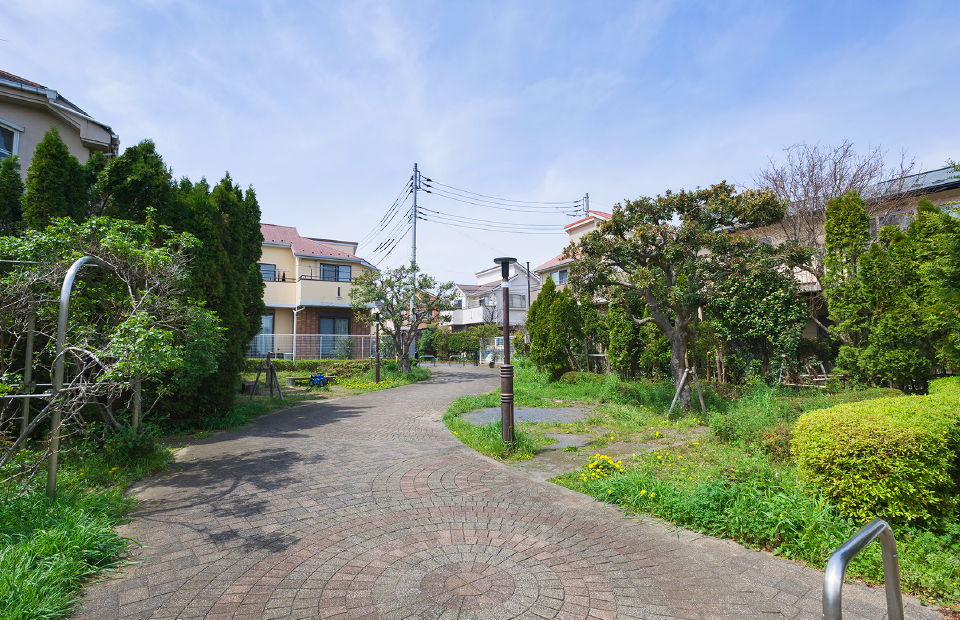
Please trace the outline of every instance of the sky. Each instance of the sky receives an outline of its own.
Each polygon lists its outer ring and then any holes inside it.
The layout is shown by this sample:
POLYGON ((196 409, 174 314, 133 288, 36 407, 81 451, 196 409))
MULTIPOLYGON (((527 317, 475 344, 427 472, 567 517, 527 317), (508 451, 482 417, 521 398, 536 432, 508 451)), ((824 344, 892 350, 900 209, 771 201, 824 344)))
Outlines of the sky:
POLYGON ((576 220, 559 205, 524 204, 577 201, 589 193, 591 209, 609 211, 619 201, 728 181, 749 188, 760 169, 783 158, 783 149, 802 142, 828 145, 850 140, 860 152, 879 145, 897 162, 904 151, 920 170, 937 169, 960 156, 960 4, 956 0, 896 2, 854 0, 750 2, 349 1, 345 2, 6 0, 0 6, 0 69, 52 88, 119 134, 122 148, 150 138, 175 176, 218 181, 227 171, 238 184, 255 188, 264 222, 297 227, 303 236, 364 242, 357 253, 384 268, 410 261, 410 234, 401 238, 410 197, 384 231, 376 232, 417 165, 426 178, 461 190, 509 201, 521 210, 494 209, 418 192, 417 261, 422 270, 440 280, 469 284, 499 256, 512 256, 535 267, 560 253, 568 242, 562 226, 576 220), (510 230, 522 225, 545 234, 495 232, 490 221, 510 230), (394 239, 392 254, 376 248, 384 239, 394 239))

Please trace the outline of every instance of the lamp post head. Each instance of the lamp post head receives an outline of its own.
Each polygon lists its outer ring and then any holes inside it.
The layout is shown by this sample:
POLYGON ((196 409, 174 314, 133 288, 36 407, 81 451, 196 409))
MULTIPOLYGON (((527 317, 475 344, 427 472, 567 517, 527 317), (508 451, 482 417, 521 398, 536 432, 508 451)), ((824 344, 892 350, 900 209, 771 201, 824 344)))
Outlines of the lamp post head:
POLYGON ((501 265, 501 273, 502 279, 507 280, 509 277, 509 265, 517 262, 517 258, 505 257, 494 258, 494 262, 501 265))

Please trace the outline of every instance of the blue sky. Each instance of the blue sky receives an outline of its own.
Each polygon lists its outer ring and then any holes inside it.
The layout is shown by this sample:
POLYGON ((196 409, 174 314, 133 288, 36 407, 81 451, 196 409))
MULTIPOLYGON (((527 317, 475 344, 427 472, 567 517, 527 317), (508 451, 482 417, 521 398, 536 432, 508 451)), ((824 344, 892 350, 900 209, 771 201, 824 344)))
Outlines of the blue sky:
MULTIPOLYGON (((405 2, 85 1, 7 0, 0 15, 0 68, 57 90, 99 120, 111 124, 125 147, 152 138, 176 176, 217 180, 228 170, 239 183, 256 187, 265 222, 297 226, 305 236, 361 240, 389 209, 416 162, 434 180, 473 192, 529 202, 575 200, 589 192, 592 208, 608 210, 619 200, 726 181, 749 185, 757 171, 789 145, 804 141, 830 144, 849 139, 862 150, 881 144, 895 160, 903 149, 924 169, 940 168, 948 158, 960 159, 960 2, 939 2, 405 2)), ((505 234, 419 222, 418 257, 422 269, 441 279, 468 283, 497 256, 508 254, 537 265, 562 251, 566 236, 505 234)), ((485 210, 427 195, 420 204, 445 213, 509 222, 556 224, 557 230, 573 219, 557 214, 532 215, 485 210)), ((381 264, 393 267, 410 258, 408 238, 381 264)))

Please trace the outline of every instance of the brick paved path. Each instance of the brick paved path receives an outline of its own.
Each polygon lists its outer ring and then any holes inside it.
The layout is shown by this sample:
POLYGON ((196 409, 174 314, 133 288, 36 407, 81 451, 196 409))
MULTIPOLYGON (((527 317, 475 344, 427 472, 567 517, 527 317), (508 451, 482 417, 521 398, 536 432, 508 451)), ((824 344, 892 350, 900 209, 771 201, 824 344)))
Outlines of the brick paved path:
MULTIPOLYGON (((135 553, 140 562, 123 570, 119 577, 92 585, 77 618, 235 619, 274 618, 400 619, 613 618, 819 618, 822 574, 725 541, 669 529, 658 521, 625 519, 614 509, 476 454, 458 442, 441 423, 442 412, 456 396, 489 392, 498 386, 498 371, 482 368, 439 368, 432 379, 424 383, 304 406, 266 416, 248 428, 222 433, 179 452, 180 471, 144 481, 134 490, 144 502, 121 533, 145 545, 135 553)), ((843 590, 847 618, 883 618, 885 607, 882 592, 849 585, 843 590)), ((939 618, 910 599, 907 617, 939 618)))

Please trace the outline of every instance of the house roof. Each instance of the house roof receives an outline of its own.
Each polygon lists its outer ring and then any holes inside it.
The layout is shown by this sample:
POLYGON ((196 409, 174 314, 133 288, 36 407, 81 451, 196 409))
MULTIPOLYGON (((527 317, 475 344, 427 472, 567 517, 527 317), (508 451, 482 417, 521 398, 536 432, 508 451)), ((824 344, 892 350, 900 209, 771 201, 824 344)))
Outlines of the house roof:
POLYGON ((586 217, 564 226, 564 230, 569 230, 589 221, 596 219, 603 219, 608 220, 612 219, 612 215, 608 213, 604 212, 590 210, 587 217, 586 217))
POLYGON ((538 267, 533 270, 538 272, 549 268, 566 264, 572 261, 572 258, 565 258, 565 254, 561 253, 561 254, 554 257, 542 265, 538 267))
POLYGON ((335 258, 347 260, 366 262, 361 258, 321 243, 310 238, 300 236, 295 227, 277 225, 261 223, 261 230, 264 237, 264 242, 289 245, 295 255, 323 258, 335 258))
POLYGON ((23 90, 38 91, 43 90, 47 91, 45 94, 56 103, 70 109, 91 119, 90 115, 71 102, 54 90, 42 85, 25 79, 5 71, 0 70, 0 83, 4 82, 9 86, 28 87, 23 90))
POLYGON ((459 284, 455 285, 466 295, 473 295, 489 291, 500 286, 500 281, 495 281, 480 285, 459 284))

